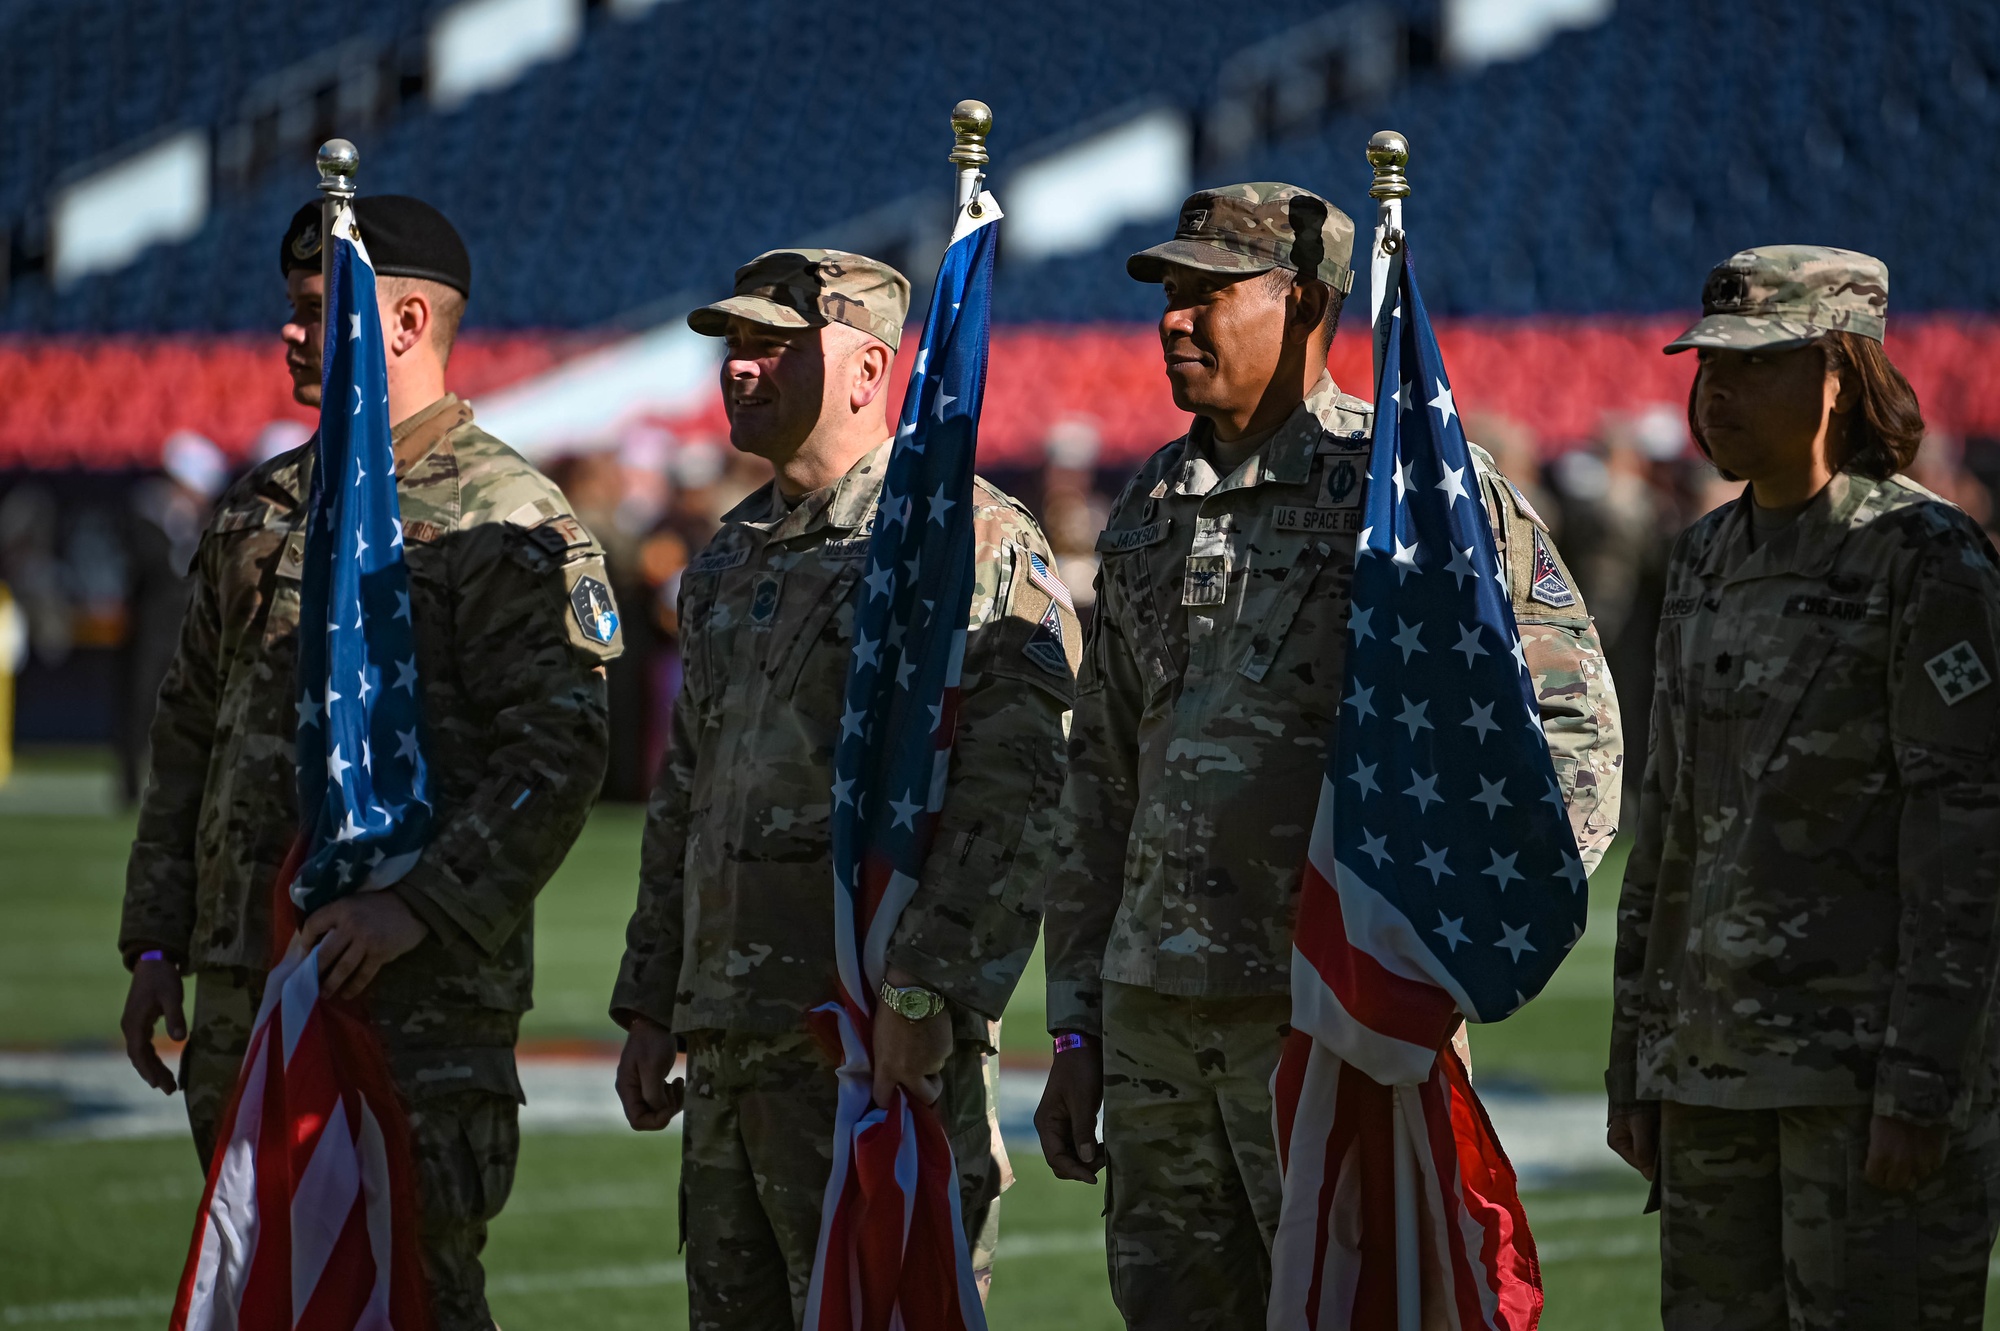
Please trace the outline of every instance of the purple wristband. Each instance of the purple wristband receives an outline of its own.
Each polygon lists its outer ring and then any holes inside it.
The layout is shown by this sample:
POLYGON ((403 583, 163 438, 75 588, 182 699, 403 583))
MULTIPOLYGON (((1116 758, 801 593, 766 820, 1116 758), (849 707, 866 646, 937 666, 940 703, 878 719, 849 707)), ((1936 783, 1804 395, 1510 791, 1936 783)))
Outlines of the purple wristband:
POLYGON ((1059 1054, 1067 1051, 1083 1049, 1087 1047, 1087 1037, 1081 1034, 1073 1032, 1066 1032, 1055 1037, 1053 1045, 1053 1052, 1059 1054))
POLYGON ((162 949, 153 949, 140 954, 137 961, 165 961, 166 957, 162 949))

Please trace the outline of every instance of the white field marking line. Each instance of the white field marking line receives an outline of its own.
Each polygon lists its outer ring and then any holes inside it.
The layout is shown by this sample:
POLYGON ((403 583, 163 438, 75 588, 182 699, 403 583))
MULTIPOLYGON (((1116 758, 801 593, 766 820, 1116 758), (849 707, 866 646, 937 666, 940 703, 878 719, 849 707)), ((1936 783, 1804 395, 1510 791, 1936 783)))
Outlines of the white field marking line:
MULTIPOLYGON (((507 1296, 574 1293, 593 1290, 653 1288, 686 1283, 685 1262, 672 1261, 566 1271, 490 1275, 485 1285, 489 1293, 507 1296)), ((9 1325, 151 1318, 170 1312, 173 1299, 164 1295, 118 1299, 0 1307, 0 1322, 9 1325)), ((1101 1257, 1104 1237, 1101 1229, 1031 1233, 1002 1240, 995 1260, 1061 1254, 1101 1257)))
POLYGON ((9 1326, 87 1321, 153 1319, 164 1317, 172 1311, 173 1297, 155 1295, 115 1299, 57 1302, 32 1305, 14 1305, 0 1308, 0 1322, 9 1326))
POLYGON ((1634 1234, 1587 1240, 1557 1240, 1537 1244, 1538 1259, 1542 1264, 1621 1259, 1650 1255, 1656 1257, 1659 1251, 1659 1240, 1656 1235, 1634 1234))
POLYGON ((1545 1201, 1524 1197, 1524 1202, 1531 1225, 1622 1219, 1637 1221, 1645 1218, 1640 1211, 1644 1201, 1637 1195, 1586 1194, 1570 1197, 1552 1197, 1545 1201))

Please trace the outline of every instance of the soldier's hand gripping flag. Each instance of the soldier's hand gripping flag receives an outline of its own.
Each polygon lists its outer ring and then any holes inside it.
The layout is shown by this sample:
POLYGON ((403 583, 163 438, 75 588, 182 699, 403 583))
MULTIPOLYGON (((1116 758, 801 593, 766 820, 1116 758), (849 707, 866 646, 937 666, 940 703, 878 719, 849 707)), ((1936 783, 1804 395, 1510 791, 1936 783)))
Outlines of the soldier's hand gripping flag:
POLYGON ((378 1040, 359 1004, 320 995, 318 947, 307 950, 295 928, 309 912, 354 892, 382 889, 406 872, 420 853, 431 822, 419 687, 387 404, 386 366, 372 268, 348 204, 340 203, 324 242, 333 252, 325 301, 323 403, 314 452, 300 594, 297 751, 302 834, 273 902, 274 957, 235 1092, 223 1118, 171 1326, 176 1329, 421 1331, 431 1325, 417 1240, 415 1168, 406 1120, 378 1040))
POLYGON ((889 942, 918 883, 946 791, 975 569, 973 485, 974 450, 987 363, 991 282, 1000 211, 989 193, 962 208, 937 278, 890 458, 854 614, 853 643, 832 792, 832 829, 839 1000, 815 1013, 837 1036, 842 1058, 833 1157, 804 1323, 815 1331, 982 1331, 985 1325, 962 1223, 955 1160, 936 1113, 898 1088, 886 1106, 873 1103, 872 1022, 889 942))
POLYGON ((1542 1309, 1539 1269, 1511 1169, 1462 1065, 1448 1045, 1458 1020, 1497 1021, 1538 993, 1584 928, 1585 876, 1540 723, 1534 685, 1501 575, 1481 488, 1408 260, 1381 316, 1389 323, 1377 392, 1369 491, 1356 560, 1344 698, 1303 875, 1292 962, 1293 1028, 1274 1081, 1276 1127, 1285 1184, 1268 1324, 1272 1328, 1382 1328, 1397 1325, 1393 1115, 1402 1115, 1414 1156, 1423 1326, 1528 1331, 1542 1309))

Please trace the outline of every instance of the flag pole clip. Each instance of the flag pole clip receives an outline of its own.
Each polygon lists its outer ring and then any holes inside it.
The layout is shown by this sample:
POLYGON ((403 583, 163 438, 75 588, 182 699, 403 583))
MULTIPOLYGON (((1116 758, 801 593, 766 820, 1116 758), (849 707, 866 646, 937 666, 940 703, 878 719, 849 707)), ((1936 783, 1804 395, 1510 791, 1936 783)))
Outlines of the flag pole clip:
POLYGON ((985 144, 993 119, 991 108, 981 100, 965 99, 956 104, 951 110, 951 122, 956 144, 948 159, 957 169, 955 210, 970 208, 970 215, 976 219, 983 214, 977 199, 984 180, 984 170, 990 160, 985 144))

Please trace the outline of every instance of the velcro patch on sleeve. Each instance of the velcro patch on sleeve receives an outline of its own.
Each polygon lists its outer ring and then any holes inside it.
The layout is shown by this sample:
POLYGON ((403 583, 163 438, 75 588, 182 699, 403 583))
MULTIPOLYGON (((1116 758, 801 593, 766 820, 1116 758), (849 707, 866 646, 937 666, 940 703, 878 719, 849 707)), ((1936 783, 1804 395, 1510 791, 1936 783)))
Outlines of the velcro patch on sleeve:
POLYGON ((619 618, 612 595, 607 585, 595 577, 584 575, 578 577, 570 589, 570 602, 579 630, 592 642, 608 646, 616 636, 619 626, 619 618))
POLYGON ((562 510, 552 501, 546 498, 540 498, 522 504, 504 519, 509 524, 524 528, 531 528, 539 525, 545 521, 562 515, 562 510))
POLYGON ((1071 675, 1064 635, 1061 612, 1056 602, 1052 600, 1039 622, 1035 631, 1023 648, 1023 655, 1051 674, 1067 678, 1071 675))
POLYGON ((1053 601, 1074 613, 1073 599, 1066 585, 1042 557, 1030 549, 1027 553, 1029 565, 1029 581, 1053 601))
POLYGON ((1546 522, 1528 500, 1522 490, 1509 479, 1506 483, 1518 512, 1540 530, 1545 532, 1548 528, 1546 522))
POLYGON ((590 547, 591 536, 573 516, 562 515, 543 522, 528 531, 529 539, 552 556, 561 557, 570 551, 590 547))
POLYGON ((1924 662, 1924 668, 1945 706, 1952 707, 1990 686, 1993 681, 1992 675, 1969 640, 1962 640, 1924 662))
POLYGON ((1542 531, 1537 527, 1534 534, 1534 555, 1530 591, 1531 599, 1554 608, 1566 608, 1575 604, 1577 598, 1548 547, 1542 531))

